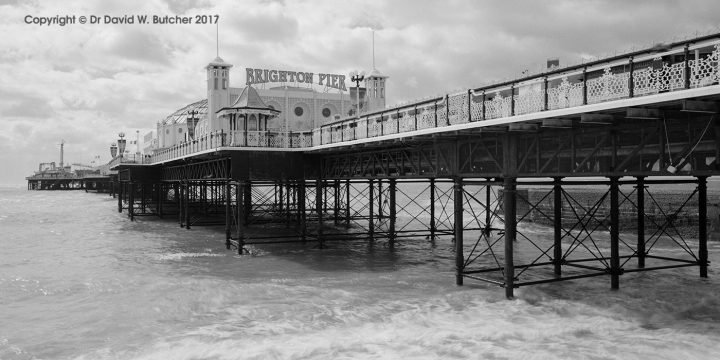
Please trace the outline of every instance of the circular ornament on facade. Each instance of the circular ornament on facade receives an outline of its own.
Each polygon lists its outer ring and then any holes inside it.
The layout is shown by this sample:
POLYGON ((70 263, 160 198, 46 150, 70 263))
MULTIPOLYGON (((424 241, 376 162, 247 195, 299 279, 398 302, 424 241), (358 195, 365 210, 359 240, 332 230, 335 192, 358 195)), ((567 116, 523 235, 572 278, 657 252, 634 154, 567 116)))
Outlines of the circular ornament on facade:
POLYGON ((294 109, 294 111, 295 115, 299 117, 303 115, 304 112, 302 107, 299 106, 294 109))
POLYGON ((328 108, 323 108, 322 113, 322 115, 326 118, 330 117, 331 115, 331 110, 328 108))

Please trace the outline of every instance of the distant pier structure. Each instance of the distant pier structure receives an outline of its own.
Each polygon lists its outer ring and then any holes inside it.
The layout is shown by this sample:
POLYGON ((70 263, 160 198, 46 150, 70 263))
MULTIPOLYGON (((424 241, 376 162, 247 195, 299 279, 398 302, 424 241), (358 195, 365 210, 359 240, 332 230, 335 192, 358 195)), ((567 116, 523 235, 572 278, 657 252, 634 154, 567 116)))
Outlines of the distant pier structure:
MULTIPOLYGON (((158 131, 169 136, 169 129, 183 134, 134 163, 115 160, 110 165, 117 171, 118 209, 133 219, 140 215, 174 217, 183 228, 208 224, 225 225, 225 246, 242 254, 249 244, 313 242, 322 247, 335 240, 385 241, 390 247, 398 241, 453 241, 456 259, 456 282, 481 281, 502 286, 508 297, 520 286, 599 276, 609 277, 611 289, 618 289, 622 274, 696 266, 702 278, 708 275, 708 177, 720 175, 720 83, 720 33, 667 44, 578 65, 550 68, 541 73, 394 107, 372 108, 374 96, 385 96, 385 77, 375 70, 367 76, 353 74, 349 100, 341 97, 336 107, 328 107, 322 122, 314 118, 303 123, 313 127, 292 129, 291 116, 302 117, 306 108, 286 104, 314 101, 313 110, 324 116, 318 96, 307 92, 304 98, 275 98, 275 104, 286 102, 281 110, 255 89, 258 79, 277 80, 290 72, 252 71, 253 82, 233 97, 228 86, 230 65, 218 58, 207 66, 209 100, 178 115, 188 121, 158 124, 158 131), (678 230, 677 214, 691 208, 697 237, 689 238, 678 230), (552 236, 536 236, 528 230, 529 213, 544 218, 552 236), (660 195, 668 184, 685 185, 684 201, 663 202, 660 195), (624 231, 620 210, 634 213, 632 231, 624 231), (599 188, 580 201, 571 189, 580 186, 599 188), (268 224, 284 231, 272 234, 256 230, 268 224), (526 188, 540 189, 527 196, 526 188)), ((303 82, 318 75, 302 73, 303 82)), ((329 83, 339 86, 337 77, 329 83)))
MULTIPOLYGON (((28 190, 81 190, 113 193, 117 175, 116 171, 111 171, 108 164, 97 166, 92 166, 80 164, 64 165, 64 149, 65 141, 61 139, 60 146, 60 161, 58 167, 55 162, 44 163, 40 163, 38 169, 33 175, 26 177, 28 190), (79 169, 73 169, 73 166, 79 166, 79 169)), ((117 153, 111 153, 114 159, 117 153)), ((113 145, 116 151, 117 146, 113 145)))

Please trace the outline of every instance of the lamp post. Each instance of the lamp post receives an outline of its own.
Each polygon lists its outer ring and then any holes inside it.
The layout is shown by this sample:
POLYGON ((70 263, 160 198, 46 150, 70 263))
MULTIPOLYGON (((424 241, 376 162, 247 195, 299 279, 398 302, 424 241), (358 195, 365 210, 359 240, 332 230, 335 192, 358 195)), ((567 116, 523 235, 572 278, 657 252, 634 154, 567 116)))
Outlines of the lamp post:
POLYGON ((125 151, 126 145, 126 140, 124 139, 125 135, 124 132, 121 132, 118 134, 119 138, 117 142, 118 146, 118 152, 121 160, 125 151))
POLYGON ((112 143, 110 147, 111 158, 113 159, 117 156, 118 152, 118 148, 116 144, 117 143, 112 143))
POLYGON ((353 71, 349 74, 350 76, 352 81, 356 83, 356 90, 357 104, 356 117, 358 121, 359 119, 360 107, 360 88, 359 86, 360 82, 364 80, 365 76, 365 72, 363 71, 362 70, 359 74, 357 71, 353 71))
POLYGON ((195 110, 188 111, 188 116, 186 119, 187 131, 188 137, 188 141, 190 141, 194 140, 195 136, 195 128, 199 121, 199 118, 195 116, 199 113, 195 110))

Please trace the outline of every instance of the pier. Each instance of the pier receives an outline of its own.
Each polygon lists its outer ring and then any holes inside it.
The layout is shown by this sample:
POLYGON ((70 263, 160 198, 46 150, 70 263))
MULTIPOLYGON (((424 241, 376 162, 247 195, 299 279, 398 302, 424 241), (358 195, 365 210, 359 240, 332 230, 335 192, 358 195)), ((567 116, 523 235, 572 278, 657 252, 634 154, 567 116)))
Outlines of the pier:
MULTIPOLYGON (((243 255, 251 244, 314 242, 320 249, 335 241, 384 241, 391 247, 396 241, 453 241, 456 259, 456 284, 477 280, 502 286, 508 298, 521 286, 600 276, 609 278, 610 289, 619 289, 622 274, 696 266, 701 277, 708 277, 708 177, 720 175, 720 119, 717 114, 720 97, 720 33, 548 71, 514 80, 460 91, 395 107, 362 112, 314 127, 311 131, 270 131, 266 123, 279 112, 259 101, 251 86, 222 106, 212 105, 219 88, 210 86, 213 75, 224 84, 230 65, 218 59, 208 65, 208 131, 199 133, 189 120, 186 140, 160 149, 132 164, 117 158, 108 165, 116 171, 117 207, 132 220, 140 216, 170 217, 186 228, 205 225, 224 225, 226 247, 243 255), (553 227, 553 241, 541 241, 523 230, 531 214, 553 227), (678 229, 678 214, 692 207, 697 245, 678 229), (663 186, 670 184, 686 185, 683 202, 659 202, 663 186), (598 191, 581 201, 569 188, 591 186, 598 191), (251 230, 268 223, 285 230, 270 234, 251 230), (516 257, 519 246, 535 252, 534 257, 516 257), (683 250, 684 256, 670 256, 663 249, 669 246, 683 250), (627 214, 632 214, 632 232, 627 232, 627 214), (532 198, 525 189, 537 189, 532 198)), ((187 109, 187 117, 194 120, 197 106, 187 109)))

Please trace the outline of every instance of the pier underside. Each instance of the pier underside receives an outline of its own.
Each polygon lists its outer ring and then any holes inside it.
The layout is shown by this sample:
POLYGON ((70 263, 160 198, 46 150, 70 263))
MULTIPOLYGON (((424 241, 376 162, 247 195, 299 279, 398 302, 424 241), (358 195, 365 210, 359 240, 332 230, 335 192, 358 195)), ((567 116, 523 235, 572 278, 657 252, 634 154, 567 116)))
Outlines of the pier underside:
POLYGON ((611 289, 618 289, 621 274, 691 266, 698 267, 700 276, 707 277, 707 177, 720 174, 720 120, 712 113, 688 111, 685 103, 677 102, 639 110, 624 108, 601 114, 581 114, 551 123, 543 120, 516 125, 491 126, 431 135, 421 135, 301 152, 285 152, 245 149, 223 150, 155 165, 122 165, 119 169, 118 210, 127 210, 129 217, 148 216, 176 218, 180 227, 218 225, 226 227, 225 246, 241 254, 252 244, 313 242, 322 248, 335 241, 385 241, 390 247, 398 241, 453 241, 456 255, 456 281, 460 286, 467 280, 488 282, 505 288, 508 298, 520 286, 598 276, 609 276, 611 289), (670 199, 667 194, 667 186, 678 186, 670 199), (548 233, 537 237, 536 231, 548 233))

